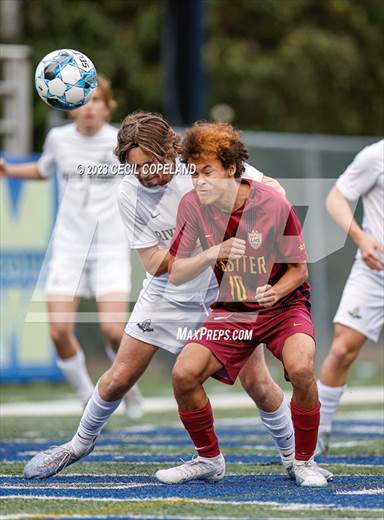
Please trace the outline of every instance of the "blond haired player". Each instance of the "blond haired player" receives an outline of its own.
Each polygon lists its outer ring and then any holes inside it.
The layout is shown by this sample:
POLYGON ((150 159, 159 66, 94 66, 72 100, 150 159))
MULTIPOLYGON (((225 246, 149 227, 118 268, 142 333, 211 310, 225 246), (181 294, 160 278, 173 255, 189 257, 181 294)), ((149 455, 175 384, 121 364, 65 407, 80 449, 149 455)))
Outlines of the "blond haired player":
POLYGON ((333 417, 346 386, 348 371, 367 338, 377 343, 384 321, 384 140, 380 140, 362 150, 339 178, 327 197, 327 209, 336 222, 350 237, 354 241, 358 248, 355 260, 344 290, 334 321, 335 326, 334 337, 330 350, 321 368, 318 384, 319 396, 322 405, 319 435, 318 450, 323 453, 328 453, 333 417), (361 228, 355 220, 348 202, 358 199, 362 198, 364 214, 361 228))
MULTIPOLYGON (((130 265, 129 248, 119 214, 116 197, 121 177, 110 174, 110 167, 114 160, 113 150, 116 145, 117 130, 107 122, 116 105, 109 81, 99 74, 97 88, 94 95, 86 105, 70 112, 73 122, 50 130, 45 141, 42 155, 37 162, 9 165, 4 161, 0 161, 0 176, 34 180, 50 178, 57 171, 61 201, 53 235, 52 252, 46 284, 51 338, 56 348, 59 366, 68 382, 72 385, 84 406, 94 391, 86 366, 83 351, 74 333, 75 316, 81 297, 95 296, 99 312, 100 326, 106 342, 106 350, 109 357, 114 357, 123 334, 123 325, 127 312, 127 303, 130 286, 130 265)), ((126 397, 127 414, 134 419, 141 414, 141 399, 138 389, 134 388, 126 397)))

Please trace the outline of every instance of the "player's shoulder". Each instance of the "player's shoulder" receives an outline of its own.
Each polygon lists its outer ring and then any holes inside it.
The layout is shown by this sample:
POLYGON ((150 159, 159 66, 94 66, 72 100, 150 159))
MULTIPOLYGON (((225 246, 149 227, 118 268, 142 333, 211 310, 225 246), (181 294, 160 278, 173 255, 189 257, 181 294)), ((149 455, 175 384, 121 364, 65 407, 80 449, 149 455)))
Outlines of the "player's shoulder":
POLYGON ((259 170, 250 164, 245 162, 243 163, 244 169, 244 171, 242 177, 245 178, 256 181, 261 182, 264 176, 264 174, 259 170))
POLYGON ((73 123, 68 123, 63 125, 55 127, 52 127, 47 134, 47 138, 51 140, 60 140, 69 136, 75 134, 75 124, 73 123))
POLYGON ((383 170, 384 146, 384 139, 382 139, 364 147, 357 155, 355 160, 366 165, 371 165, 375 163, 380 164, 383 170))
POLYGON ((284 194, 269 185, 254 180, 246 179, 246 181, 250 183, 252 191, 254 197, 256 202, 267 201, 267 200, 275 203, 276 204, 280 204, 287 205, 288 201, 284 194))
POLYGON ((127 174, 123 178, 121 182, 119 183, 117 191, 118 201, 124 201, 130 199, 137 196, 137 180, 135 176, 127 174))
POLYGON ((115 138, 116 138, 118 133, 118 129, 114 126, 109 123, 105 123, 102 129, 103 133, 107 136, 109 136, 115 138))
POLYGON ((257 207, 259 211, 263 212, 269 215, 287 215, 292 208, 292 205, 286 197, 286 196, 272 187, 261 182, 253 181, 249 181, 247 178, 247 182, 251 183, 251 194, 250 199, 253 199, 253 204, 257 207))

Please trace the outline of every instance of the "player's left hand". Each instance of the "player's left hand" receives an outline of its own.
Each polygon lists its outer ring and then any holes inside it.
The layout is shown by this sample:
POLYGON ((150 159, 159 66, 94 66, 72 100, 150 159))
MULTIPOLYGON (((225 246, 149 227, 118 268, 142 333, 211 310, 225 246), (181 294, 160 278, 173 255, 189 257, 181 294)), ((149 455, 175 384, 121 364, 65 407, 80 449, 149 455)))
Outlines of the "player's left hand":
POLYGON ((255 298, 257 303, 264 307, 271 307, 279 300, 279 296, 276 290, 272 285, 266 284, 266 285, 258 287, 256 290, 255 298))

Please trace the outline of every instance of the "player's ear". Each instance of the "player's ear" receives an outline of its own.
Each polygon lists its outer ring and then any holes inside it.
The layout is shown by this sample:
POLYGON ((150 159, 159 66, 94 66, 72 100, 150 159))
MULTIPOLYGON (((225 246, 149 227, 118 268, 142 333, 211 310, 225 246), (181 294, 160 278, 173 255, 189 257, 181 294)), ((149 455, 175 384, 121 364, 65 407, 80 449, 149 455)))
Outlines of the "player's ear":
POLYGON ((234 177, 236 173, 236 164, 234 163, 230 165, 227 170, 229 174, 230 177, 234 177))

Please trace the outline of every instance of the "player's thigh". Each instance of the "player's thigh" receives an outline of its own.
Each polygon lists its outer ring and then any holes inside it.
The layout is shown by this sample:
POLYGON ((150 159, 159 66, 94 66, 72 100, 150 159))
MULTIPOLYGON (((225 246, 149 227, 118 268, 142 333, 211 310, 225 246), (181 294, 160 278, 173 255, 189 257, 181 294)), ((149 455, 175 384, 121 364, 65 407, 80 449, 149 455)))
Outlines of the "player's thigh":
POLYGON ((355 354, 356 356, 367 339, 365 335, 358 331, 348 326, 339 323, 335 323, 334 332, 334 339, 332 343, 331 350, 332 353, 341 356, 350 354, 352 355, 355 354))
POLYGON ((133 375, 137 377, 140 377, 147 367, 158 349, 158 347, 144 342, 128 335, 124 333, 115 359, 109 371, 113 374, 119 374, 119 376, 129 378, 133 375))
POLYGON ((70 300, 66 299, 62 300, 62 295, 49 294, 47 303, 49 323, 51 335, 56 336, 71 334, 73 333, 76 319, 76 315, 80 300, 77 296, 70 300))
POLYGON ((100 329, 107 339, 117 340, 121 339, 124 331, 124 327, 127 320, 128 312, 128 304, 125 293, 108 293, 96 299, 99 316, 100 329))
POLYGON ((188 343, 183 349, 177 359, 174 367, 172 373, 174 384, 183 384, 183 382, 192 381, 204 382, 209 377, 223 368, 223 366, 207 347, 198 343, 188 343))
POLYGON ((240 378, 247 374, 252 374, 252 377, 259 378, 263 379, 265 375, 269 375, 269 371, 265 359, 264 348, 263 344, 259 344, 255 349, 242 369, 239 375, 240 378))

